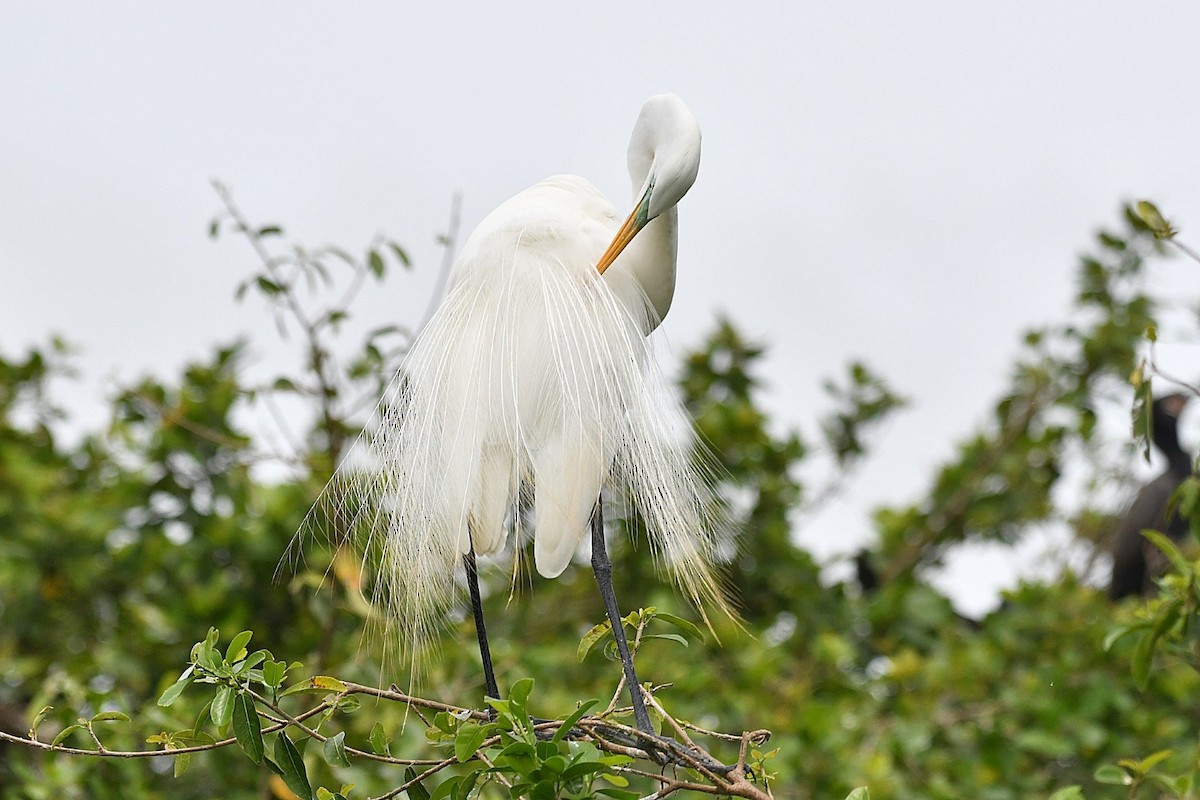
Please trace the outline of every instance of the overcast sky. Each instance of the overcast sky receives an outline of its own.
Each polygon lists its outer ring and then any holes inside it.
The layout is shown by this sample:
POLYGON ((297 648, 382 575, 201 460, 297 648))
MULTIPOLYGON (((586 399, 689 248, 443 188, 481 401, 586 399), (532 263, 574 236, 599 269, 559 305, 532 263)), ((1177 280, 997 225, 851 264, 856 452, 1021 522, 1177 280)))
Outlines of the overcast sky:
MULTIPOLYGON (((466 230, 504 199, 550 173, 580 173, 626 206, 625 146, 640 103, 652 93, 674 90, 688 102, 705 132, 699 181, 681 205, 679 289, 664 331, 675 352, 695 344, 720 312, 769 345, 765 400, 785 424, 810 425, 823 404, 819 384, 851 358, 863 358, 913 401, 880 438, 877 454, 841 501, 806 523, 802 538, 823 556, 852 549, 869 537, 871 507, 914 499, 957 439, 982 420, 1003 385, 1023 327, 1058 319, 1069 306, 1076 258, 1098 226, 1115 221, 1121 200, 1153 196, 1183 228, 1200 223, 1200 5, 1190 3, 1009 2, 984 13, 976 3, 736 4, 664 3, 105 3, 5 3, 0 15, 0 351, 9 357, 57 332, 79 346, 85 381, 68 401, 82 419, 98 424, 113 385, 146 372, 167 376, 240 332, 255 338, 258 369, 274 369, 273 322, 258 302, 235 306, 231 290, 255 263, 243 243, 207 239, 206 225, 219 206, 209 180, 224 180, 252 220, 280 223, 301 240, 357 248, 384 231, 410 248, 418 270, 387 283, 368 300, 376 322, 417 320, 435 280, 452 194, 461 189, 466 230)), ((980 586, 1012 583, 1011 557, 993 552, 962 562, 947 580, 965 609, 983 609, 992 599, 980 586)), ((1156 279, 1188 289, 1185 263, 1156 265, 1156 279)))

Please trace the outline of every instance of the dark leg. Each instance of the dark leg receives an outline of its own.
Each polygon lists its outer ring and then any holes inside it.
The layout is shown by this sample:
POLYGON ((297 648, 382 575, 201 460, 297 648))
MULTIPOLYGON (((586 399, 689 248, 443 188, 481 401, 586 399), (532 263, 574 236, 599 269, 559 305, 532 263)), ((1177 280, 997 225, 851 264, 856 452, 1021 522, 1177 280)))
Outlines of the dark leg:
POLYGON ((606 550, 602 507, 598 500, 591 519, 592 566, 613 632, 623 667, 626 683, 630 694, 637 728, 648 734, 655 735, 643 698, 624 630, 612 583, 612 566, 606 550))
POLYGON ((486 696, 496 699, 500 699, 497 685, 486 632, 477 573, 476 556, 472 545, 471 550, 463 557, 479 646, 485 681, 486 696))

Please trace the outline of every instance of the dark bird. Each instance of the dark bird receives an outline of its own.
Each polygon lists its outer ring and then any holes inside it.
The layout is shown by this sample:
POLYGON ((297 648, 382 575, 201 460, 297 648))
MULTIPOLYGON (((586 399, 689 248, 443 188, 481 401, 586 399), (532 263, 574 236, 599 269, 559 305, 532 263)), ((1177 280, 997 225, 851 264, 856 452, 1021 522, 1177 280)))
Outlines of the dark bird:
POLYGON ((1153 580, 1165 570, 1165 557, 1141 533, 1147 529, 1163 532, 1176 542, 1181 541, 1188 533, 1188 522, 1170 507, 1170 500, 1175 491, 1193 473, 1191 457, 1181 448, 1178 438, 1178 419, 1189 398, 1186 394, 1173 394, 1156 399, 1152 407, 1151 441, 1167 459, 1168 465, 1165 471, 1142 488, 1116 529, 1113 545, 1113 566, 1109 594, 1114 601, 1129 595, 1152 593, 1154 587, 1153 580))

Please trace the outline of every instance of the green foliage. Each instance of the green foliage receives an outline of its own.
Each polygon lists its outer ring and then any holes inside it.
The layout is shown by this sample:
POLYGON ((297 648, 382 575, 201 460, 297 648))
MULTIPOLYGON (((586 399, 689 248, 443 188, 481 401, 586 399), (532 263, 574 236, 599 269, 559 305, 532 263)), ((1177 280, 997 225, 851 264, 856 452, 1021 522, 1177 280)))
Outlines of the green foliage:
MULTIPOLYGON (((939 564, 948 547, 971 541, 1015 542, 1030 526, 1052 519, 1060 512, 1054 497, 1066 455, 1074 450, 1096 452, 1096 412, 1113 392, 1125 390, 1131 375, 1138 377, 1145 332, 1155 324, 1156 303, 1145 282, 1145 258, 1158 250, 1150 229, 1128 207, 1124 213, 1125 230, 1100 232, 1097 252, 1081 257, 1078 272, 1079 287, 1071 320, 1062 325, 1028 332, 1004 396, 994 406, 988 424, 959 445, 957 454, 941 467, 926 497, 911 506, 876 510, 884 582, 909 579, 917 568, 939 564)), ((1149 380, 1138 378, 1143 400, 1149 396, 1149 380)))
MULTIPOLYGON (((327 676, 315 676, 286 684, 286 675, 302 667, 298 664, 285 665, 266 650, 246 651, 252 633, 241 631, 221 652, 219 631, 211 629, 205 639, 192 647, 188 669, 159 696, 158 705, 167 709, 188 694, 204 703, 194 725, 146 738, 157 750, 124 752, 105 748, 94 726, 102 722, 131 722, 128 716, 119 712, 101 712, 62 729, 47 749, 62 749, 73 735, 87 733, 89 742, 65 752, 132 758, 161 754, 174 757, 174 778, 184 775, 196 751, 213 751, 235 742, 249 761, 266 766, 297 798, 346 797, 353 785, 341 783, 338 791, 314 785, 310 777, 319 762, 308 754, 310 741, 318 740, 325 765, 335 772, 354 767, 353 759, 371 759, 396 768, 420 763, 422 773, 406 768, 402 785, 412 796, 465 798, 492 785, 505 795, 539 798, 593 798, 603 796, 631 800, 641 793, 630 790, 633 758, 621 751, 636 745, 635 732, 614 720, 624 713, 611 706, 596 716, 597 699, 584 702, 561 721, 539 720, 530 715, 533 679, 516 680, 505 699, 489 699, 490 713, 454 708, 409 697, 394 690, 380 691, 327 676), (355 695, 363 693, 406 704, 426 726, 426 744, 449 757, 422 761, 392 757, 389 742, 379 723, 370 731, 371 752, 347 745, 347 730, 323 732, 361 710, 355 695), (284 698, 305 699, 309 706, 289 713, 281 704, 284 698), (431 793, 424 785, 436 776, 438 783, 431 793), (439 710, 429 719, 421 713, 431 707, 439 710), (311 694, 324 695, 314 704, 306 698, 311 694)), ((647 610, 636 615, 637 642, 655 612, 647 610)), ((690 632, 687 622, 665 620, 690 632)), ((766 758, 755 751, 759 770, 766 758)), ((692 780, 704 780, 697 771, 692 780)))
MULTIPOLYGON (((276 311, 278 324, 302 354, 296 371, 250 386, 244 375, 246 344, 233 342, 188 365, 176 377, 149 377, 117 391, 108 430, 67 439, 52 387, 70 379, 70 353, 61 343, 0 360, 0 730, 59 752, 0 741, 0 798, 412 797, 623 797, 686 791, 636 771, 626 756, 603 749, 604 737, 628 733, 629 710, 619 705, 620 669, 608 655, 612 633, 586 568, 552 581, 485 572, 486 611, 503 697, 484 711, 470 619, 452 622, 438 655, 416 685, 450 707, 419 706, 393 665, 391 643, 376 634, 370 576, 353 553, 329 552, 304 544, 278 574, 279 558, 360 419, 353 411, 377 392, 407 343, 407 331, 389 326, 368 333, 350 359, 336 359, 354 291, 411 263, 401 247, 379 237, 358 256, 288 241, 282 226, 252 224, 224 197, 214 234, 231 230, 252 246, 257 264, 238 291, 276 311), (313 410, 303 451, 285 459, 300 476, 265 482, 252 468, 265 459, 242 424, 243 413, 272 393, 300 397, 313 410), (68 749, 161 755, 144 758, 77 758, 68 749), (242 631, 223 644, 216 630, 242 631)), ((728 574, 744 613, 744 631, 714 619, 717 642, 623 537, 613 543, 619 595, 632 609, 623 621, 655 703, 655 723, 694 735, 700 730, 751 731, 744 741, 718 742, 722 757, 733 764, 744 748, 748 786, 785 797, 1194 797, 1199 565, 1187 547, 1150 535, 1173 571, 1160 581, 1160 596, 1116 608, 1069 572, 1054 581, 1021 586, 1007 597, 1004 609, 967 627, 944 597, 919 579, 954 547, 973 541, 1018 542, 1030 529, 1066 516, 1058 491, 1071 458, 1100 474, 1105 426, 1097 424, 1111 396, 1144 402, 1164 379, 1144 349, 1155 338, 1158 304, 1143 267, 1177 232, 1142 208, 1125 211, 1122 230, 1100 234, 1094 253, 1082 257, 1072 316, 1062 324, 1032 331, 983 427, 957 445, 916 503, 874 512, 879 545, 871 557, 884 581, 876 593, 822 583, 812 556, 793 543, 795 519, 833 496, 867 455, 875 429, 904 401, 864 363, 825 383, 830 410, 786 430, 761 408, 762 346, 744 339, 728 319, 684 357, 679 386, 717 463, 714 478, 732 516, 728 574)), ((1094 541, 1107 524, 1103 506, 1072 511, 1081 540, 1094 541)), ((1178 506, 1200 531, 1200 482, 1185 482, 1178 506)), ((668 773, 685 782, 699 774, 676 765, 668 773)))
MULTIPOLYGON (((832 495, 867 450, 867 433, 905 402, 863 363, 852 363, 845 386, 828 379, 823 385, 836 407, 816 424, 822 433, 822 449, 831 463, 822 485, 809 491, 798 475, 814 451, 797 430, 778 433, 759 404, 759 379, 755 374, 765 348, 746 341, 730 321, 721 318, 707 340, 685 358, 680 383, 698 433, 717 460, 719 488, 729 500, 733 530, 739 534, 729 549, 736 552, 728 568, 729 583, 736 588, 736 599, 746 619, 768 623, 797 605, 831 608, 820 585, 817 566, 809 554, 792 543, 792 516, 798 509, 816 506, 832 495)), ((631 587, 644 581, 640 574, 630 580, 631 587)))

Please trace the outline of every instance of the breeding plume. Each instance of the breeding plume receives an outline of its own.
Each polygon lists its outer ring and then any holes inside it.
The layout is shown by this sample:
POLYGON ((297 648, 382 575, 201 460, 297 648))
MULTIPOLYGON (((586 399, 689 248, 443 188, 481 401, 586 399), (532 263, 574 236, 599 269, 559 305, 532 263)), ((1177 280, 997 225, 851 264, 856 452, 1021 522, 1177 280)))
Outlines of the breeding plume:
MULTIPOLYGON (((615 633, 621 630, 604 540, 601 489, 606 486, 638 507, 652 551, 673 574, 684 593, 699 605, 724 603, 710 568, 715 548, 714 501, 697 466, 687 414, 656 371, 647 339, 671 307, 676 278, 677 204, 693 184, 699 166, 701 131, 681 99, 667 93, 645 101, 627 149, 634 209, 621 216, 592 184, 576 176, 552 176, 508 200, 487 216, 465 242, 449 277, 446 297, 417 339, 374 420, 310 515, 307 526, 360 539, 378 572, 378 595, 412 650, 433 634, 461 591, 455 568, 462 563, 475 614, 489 696, 497 696, 479 604, 475 557, 500 553, 510 541, 519 557, 521 540, 531 527, 534 566, 548 579, 565 571, 591 529, 592 563, 615 633), (517 507, 521 496, 532 500, 532 522, 517 507)), ((623 635, 617 636, 630 686, 638 686, 623 635)), ((640 726, 650 727, 638 692, 632 692, 640 726)))
POLYGON ((1113 542, 1113 567, 1109 593, 1111 599, 1116 600, 1128 595, 1150 593, 1154 590, 1153 579, 1162 573, 1166 567, 1165 556, 1142 535, 1142 530, 1151 529, 1165 533, 1178 543, 1188 532, 1187 521, 1174 510, 1169 508, 1171 498, 1175 491, 1192 473, 1192 458, 1182 449, 1178 437, 1178 419, 1189 399, 1187 394, 1171 394, 1154 400, 1151 412, 1151 438, 1156 447, 1167 459, 1167 469, 1140 490, 1133 503, 1118 525, 1113 542))

